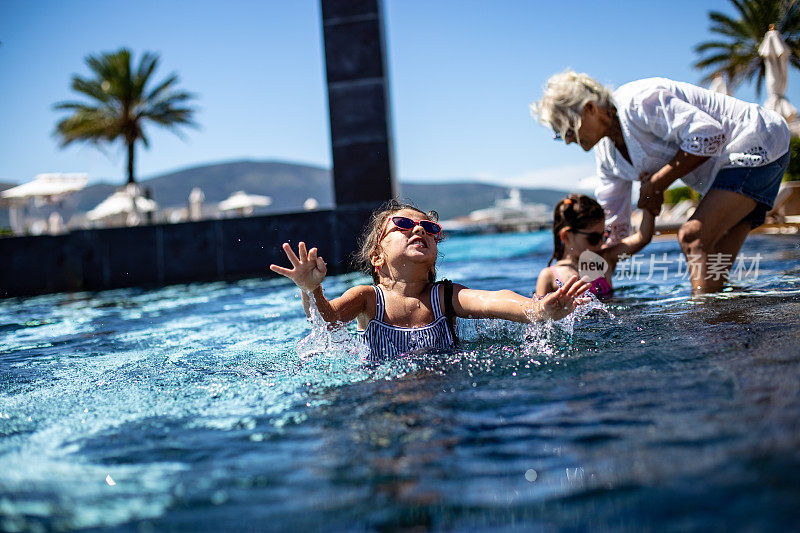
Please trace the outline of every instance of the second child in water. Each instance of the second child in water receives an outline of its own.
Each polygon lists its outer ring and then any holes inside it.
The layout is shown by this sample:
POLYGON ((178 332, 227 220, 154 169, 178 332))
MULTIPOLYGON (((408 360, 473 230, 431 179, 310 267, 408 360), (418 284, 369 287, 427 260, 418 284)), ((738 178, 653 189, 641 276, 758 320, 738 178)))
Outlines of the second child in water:
POLYGON ((564 318, 586 299, 579 296, 590 287, 574 275, 541 299, 530 299, 508 290, 492 291, 469 289, 462 285, 435 281, 435 270, 441 227, 437 222, 435 212, 425 213, 414 207, 392 201, 374 213, 363 237, 359 256, 365 271, 371 275, 374 285, 361 285, 350 288, 339 297, 329 300, 324 296, 321 285, 326 273, 326 266, 314 247, 307 251, 305 243, 299 242, 297 255, 288 243, 282 244, 292 268, 270 265, 271 270, 293 280, 302 290, 303 305, 308 316, 311 297, 323 319, 329 323, 357 321, 358 334, 370 348, 370 360, 378 360, 424 349, 451 349, 455 343, 453 324, 454 317, 471 318, 497 318, 525 323, 537 320, 564 318))
POLYGON ((654 215, 645 209, 638 232, 617 243, 604 244, 608 234, 604 231, 605 223, 605 212, 598 202, 589 196, 573 194, 559 202, 554 209, 553 231, 554 239, 554 251, 547 267, 540 272, 537 282, 536 294, 542 296, 556 289, 572 276, 582 274, 581 264, 582 254, 588 251, 596 255, 587 254, 583 256, 584 262, 604 263, 604 272, 598 271, 591 283, 590 291, 598 297, 607 297, 614 291, 611 282, 615 268, 621 257, 635 254, 651 241, 654 230, 654 215), (596 261, 598 255, 601 261, 596 261), (551 265, 554 259, 556 265, 551 265))

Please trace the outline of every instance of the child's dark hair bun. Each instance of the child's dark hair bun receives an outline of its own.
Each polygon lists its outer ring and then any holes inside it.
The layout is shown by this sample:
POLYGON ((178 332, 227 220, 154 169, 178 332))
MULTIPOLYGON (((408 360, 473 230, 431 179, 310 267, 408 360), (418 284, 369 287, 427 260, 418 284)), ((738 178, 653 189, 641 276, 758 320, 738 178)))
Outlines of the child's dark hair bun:
POLYGON ((581 194, 571 194, 557 203, 554 210, 553 222, 554 252, 548 263, 549 266, 554 260, 558 261, 564 257, 564 245, 559 233, 565 228, 576 230, 581 230, 598 221, 602 221, 606 218, 603 209, 595 199, 589 196, 581 194))

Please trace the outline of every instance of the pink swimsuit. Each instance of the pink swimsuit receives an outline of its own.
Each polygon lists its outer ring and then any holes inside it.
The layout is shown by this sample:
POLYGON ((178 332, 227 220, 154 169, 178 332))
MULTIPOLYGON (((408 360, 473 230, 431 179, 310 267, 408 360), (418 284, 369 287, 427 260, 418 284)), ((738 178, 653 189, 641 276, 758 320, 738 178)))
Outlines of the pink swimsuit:
MULTIPOLYGON (((589 290, 599 298, 606 297, 612 294, 613 288, 604 276, 601 276, 591 282, 589 290)), ((554 275, 557 286, 559 287, 563 286, 563 282, 560 279, 554 266, 549 267, 554 275)))

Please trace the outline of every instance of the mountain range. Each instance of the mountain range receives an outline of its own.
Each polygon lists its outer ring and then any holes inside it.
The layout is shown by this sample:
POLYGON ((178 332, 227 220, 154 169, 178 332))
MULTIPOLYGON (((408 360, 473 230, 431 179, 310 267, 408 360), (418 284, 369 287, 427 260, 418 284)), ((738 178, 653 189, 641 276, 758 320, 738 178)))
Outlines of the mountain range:
MULTIPOLYGON (((278 161, 236 161, 188 168, 140 181, 161 208, 187 206, 190 191, 195 187, 202 189, 206 203, 218 203, 234 192, 242 190, 252 194, 267 195, 273 199, 270 207, 259 209, 257 213, 282 212, 302 209, 307 198, 315 198, 321 209, 333 207, 334 199, 330 170, 322 167, 278 161)), ((400 183, 400 196, 413 202, 421 208, 437 210, 442 220, 466 215, 473 210, 489 207, 497 200, 508 196, 510 187, 462 180, 458 182, 436 183, 412 182, 400 183)), ((95 183, 63 200, 58 210, 66 221, 75 213, 89 211, 114 192, 120 186, 106 183, 95 183)), ((552 206, 566 195, 567 191, 548 189, 520 189, 522 201, 552 206)), ((3 208, 0 212, 0 226, 8 227, 8 210, 3 208)), ((0 184, 0 189, 10 188, 14 184, 0 184)))

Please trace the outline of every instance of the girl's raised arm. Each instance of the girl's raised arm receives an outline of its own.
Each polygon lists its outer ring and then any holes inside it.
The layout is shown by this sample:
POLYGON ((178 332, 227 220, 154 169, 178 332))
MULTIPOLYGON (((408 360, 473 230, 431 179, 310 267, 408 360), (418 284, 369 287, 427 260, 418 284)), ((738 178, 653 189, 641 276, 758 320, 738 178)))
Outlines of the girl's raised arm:
POLYGON ((604 259, 609 263, 609 267, 612 272, 615 268, 620 256, 624 254, 629 256, 639 252, 643 248, 650 242, 654 233, 655 223, 655 216, 650 210, 644 209, 642 219, 638 232, 623 239, 619 242, 611 245, 603 249, 601 253, 604 259))
POLYGON ((563 318, 575 310, 576 306, 587 301, 580 297, 590 286, 589 282, 582 281, 576 276, 572 276, 562 287, 538 300, 527 298, 509 290, 489 291, 469 289, 461 285, 454 284, 453 305, 457 316, 464 318, 497 318, 525 323, 537 320, 551 319, 556 320, 563 318))
POLYGON ((316 305, 321 315, 326 322, 349 322, 363 312, 366 306, 367 296, 373 291, 367 286, 359 286, 349 289, 341 296, 330 301, 324 296, 321 285, 327 272, 327 268, 323 259, 317 255, 317 247, 307 251, 305 242, 298 242, 298 257, 287 242, 282 247, 293 268, 287 268, 273 264, 269 265, 271 270, 290 279, 300 288, 305 314, 310 317, 310 294, 314 297, 316 305))

